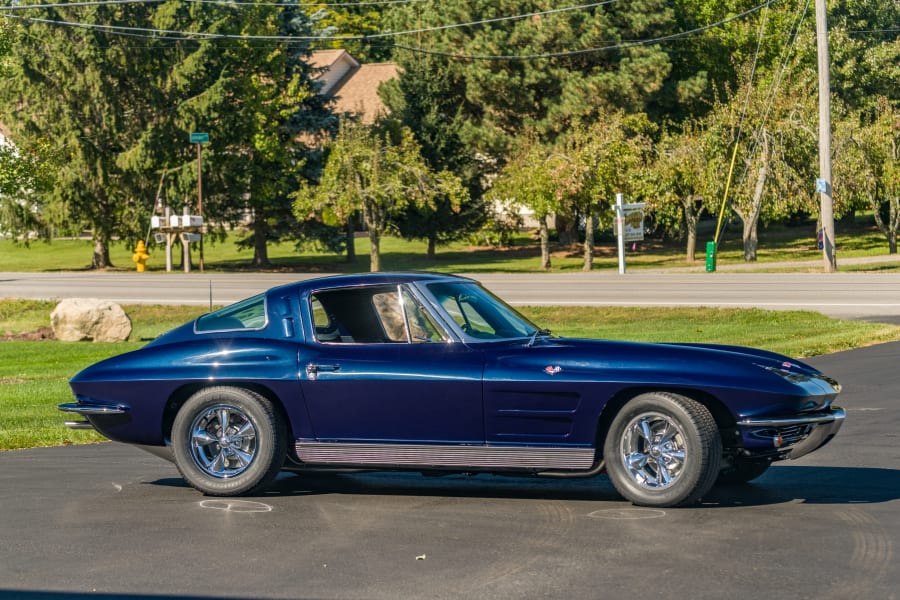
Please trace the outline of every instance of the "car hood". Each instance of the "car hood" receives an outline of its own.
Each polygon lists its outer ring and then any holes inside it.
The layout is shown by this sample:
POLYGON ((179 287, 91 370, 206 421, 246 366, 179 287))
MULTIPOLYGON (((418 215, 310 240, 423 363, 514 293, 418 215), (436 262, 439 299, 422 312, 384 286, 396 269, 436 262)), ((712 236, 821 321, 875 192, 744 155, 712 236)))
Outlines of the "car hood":
POLYGON ((789 414, 826 408, 840 391, 840 386, 809 365, 778 353, 737 346, 683 343, 646 343, 558 338, 543 338, 531 346, 521 343, 486 349, 486 370, 499 380, 523 379, 537 381, 550 377, 557 381, 590 381, 603 383, 612 389, 649 388, 690 391, 697 390, 714 395, 732 406, 736 414, 753 415, 760 411, 789 414))

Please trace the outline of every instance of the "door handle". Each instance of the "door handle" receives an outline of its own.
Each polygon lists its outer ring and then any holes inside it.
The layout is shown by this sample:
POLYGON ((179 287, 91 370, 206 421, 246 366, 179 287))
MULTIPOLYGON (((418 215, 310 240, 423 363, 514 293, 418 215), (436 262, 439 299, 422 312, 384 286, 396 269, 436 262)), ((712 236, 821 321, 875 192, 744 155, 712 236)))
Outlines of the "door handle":
POLYGON ((306 374, 310 380, 315 380, 320 372, 336 372, 340 370, 340 365, 336 364, 322 365, 311 363, 306 366, 306 374))

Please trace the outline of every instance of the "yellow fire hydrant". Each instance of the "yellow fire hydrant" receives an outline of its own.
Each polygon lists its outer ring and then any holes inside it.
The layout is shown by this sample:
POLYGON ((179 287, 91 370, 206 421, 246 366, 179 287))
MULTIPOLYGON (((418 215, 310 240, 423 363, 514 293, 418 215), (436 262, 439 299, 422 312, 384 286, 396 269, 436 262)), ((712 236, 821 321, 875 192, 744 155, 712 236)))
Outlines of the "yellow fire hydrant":
POLYGON ((145 243, 139 239, 132 258, 136 265, 137 272, 144 272, 145 270, 146 263, 150 256, 146 251, 145 243))

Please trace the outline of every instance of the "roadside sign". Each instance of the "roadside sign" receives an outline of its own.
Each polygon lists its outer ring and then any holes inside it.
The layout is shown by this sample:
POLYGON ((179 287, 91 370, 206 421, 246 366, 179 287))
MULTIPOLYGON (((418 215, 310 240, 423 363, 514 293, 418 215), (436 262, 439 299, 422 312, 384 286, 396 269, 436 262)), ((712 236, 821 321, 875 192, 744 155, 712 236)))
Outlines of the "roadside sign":
POLYGON ((191 132, 190 135, 190 143, 209 143, 209 133, 191 132))
POLYGON ((625 242, 643 241, 644 237, 644 203, 638 203, 636 204, 627 204, 623 206, 623 217, 624 221, 623 225, 623 234, 625 242))

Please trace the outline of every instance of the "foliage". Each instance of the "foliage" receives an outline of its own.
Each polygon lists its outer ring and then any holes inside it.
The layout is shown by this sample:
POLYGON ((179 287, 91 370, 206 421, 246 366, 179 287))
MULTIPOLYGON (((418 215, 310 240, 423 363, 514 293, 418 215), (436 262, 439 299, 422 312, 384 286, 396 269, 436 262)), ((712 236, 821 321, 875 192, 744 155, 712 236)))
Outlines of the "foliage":
POLYGON ((614 3, 589 9, 546 13, 559 6, 549 0, 514 1, 510 0, 450 1, 423 5, 401 5, 391 10, 387 23, 396 30, 436 27, 450 23, 482 22, 477 26, 444 29, 398 40, 397 60, 404 66, 414 61, 402 47, 420 48, 436 54, 434 60, 444 63, 441 70, 462 83, 453 94, 465 117, 460 137, 475 150, 489 156, 506 158, 524 131, 530 130, 543 142, 549 142, 566 129, 576 120, 593 121, 601 111, 616 107, 631 111, 642 111, 649 96, 659 89, 670 68, 666 53, 658 46, 629 46, 610 51, 593 51, 620 41, 647 38, 669 30, 672 11, 660 0, 614 3), (505 21, 499 18, 541 11, 545 14, 505 21), (585 52, 556 57, 547 55, 564 50, 585 52), (494 57, 465 61, 456 57, 494 57))
POLYGON ((875 99, 874 114, 864 111, 855 118, 844 119, 836 133, 837 157, 834 172, 834 188, 847 198, 845 203, 860 199, 873 211, 876 224, 887 240, 890 254, 897 254, 897 236, 900 229, 900 109, 883 96, 875 99))
POLYGON ((321 180, 317 186, 305 186, 296 194, 294 208, 299 219, 307 218, 313 214, 328 211, 340 222, 345 223, 354 213, 361 213, 370 239, 370 267, 372 271, 380 271, 379 243, 396 216, 409 206, 434 206, 437 198, 445 199, 453 206, 458 206, 465 193, 459 178, 446 171, 433 173, 423 161, 411 131, 395 121, 384 121, 373 127, 351 121, 343 121, 336 139, 331 144, 321 180))
POLYGON ((525 136, 520 142, 517 153, 513 154, 501 173, 494 181, 487 195, 487 200, 497 206, 516 204, 532 209, 534 219, 538 221, 541 253, 540 269, 547 270, 551 268, 547 219, 550 214, 561 209, 560 197, 556 194, 556 186, 549 157, 552 153, 537 140, 537 135, 531 134, 525 136))
MULTIPOLYGON (((197 197, 196 149, 188 144, 188 132, 210 132, 210 144, 204 148, 204 217, 222 223, 235 222, 251 213, 255 264, 266 264, 265 242, 285 235, 292 224, 288 194, 315 169, 315 152, 301 141, 301 134, 313 135, 329 127, 331 117, 312 79, 312 68, 307 64, 308 44, 300 42, 272 47, 241 40, 228 41, 206 38, 144 39, 140 42, 102 30, 58 26, 30 20, 19 28, 11 78, 0 94, 4 120, 12 126, 15 141, 29 148, 44 139, 59 160, 52 188, 42 199, 49 215, 58 215, 56 225, 91 229, 95 245, 93 267, 110 267, 109 244, 116 237, 129 243, 145 235, 159 174, 168 168, 164 197, 179 213, 182 202, 197 211, 192 199, 197 197)), ((315 25, 292 3, 231 6, 168 2, 162 3, 46 8, 46 16, 52 20, 79 21, 119 27, 146 27, 177 31, 204 31, 227 35, 310 35, 315 25)))
POLYGON ((384 83, 380 92, 393 117, 412 131, 419 145, 423 159, 432 171, 449 171, 461 179, 469 194, 455 207, 447 198, 436 198, 433 206, 410 206, 397 222, 399 233, 409 239, 424 239, 428 241, 428 254, 433 257, 435 245, 465 238, 483 225, 488 208, 482 201, 482 180, 484 163, 478 160, 471 148, 463 143, 461 136, 465 112, 458 101, 465 84, 458 75, 447 69, 445 61, 430 56, 412 55, 402 62, 401 78, 384 83))
POLYGON ((337 38, 317 43, 316 49, 325 48, 345 49, 352 55, 363 62, 379 62, 389 59, 391 49, 389 44, 356 39, 351 38, 379 33, 381 31, 382 9, 378 2, 359 2, 359 0, 332 0, 326 3, 305 3, 305 10, 310 17, 318 19, 325 28, 324 33, 337 38), (349 39, 338 39, 342 37, 349 39))
POLYGON ((710 155, 708 133, 698 121, 684 123, 680 132, 670 130, 665 132, 656 148, 657 155, 653 165, 653 173, 658 193, 650 197, 649 207, 655 214, 657 218, 672 230, 683 233, 686 238, 686 259, 689 263, 695 260, 698 222, 705 212, 712 212, 716 209, 715 185, 718 175, 710 169, 710 155))

